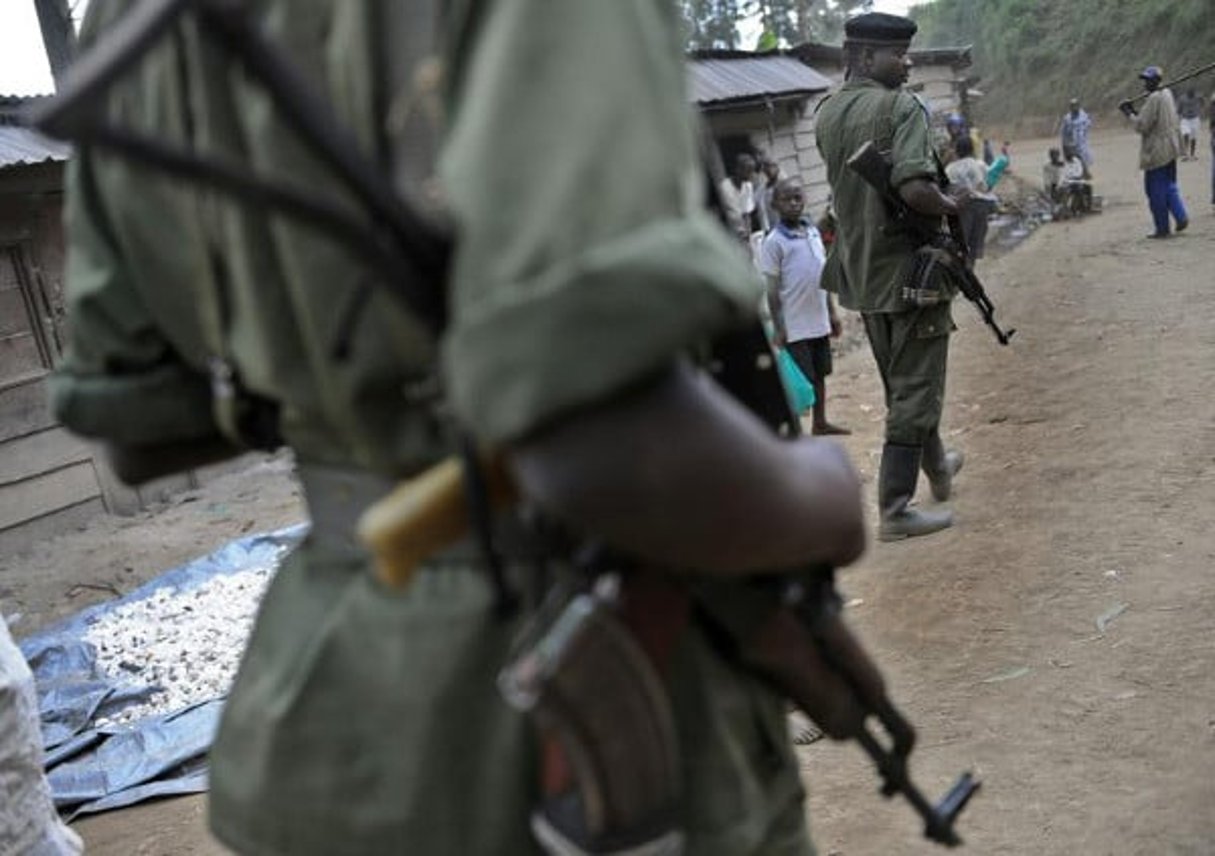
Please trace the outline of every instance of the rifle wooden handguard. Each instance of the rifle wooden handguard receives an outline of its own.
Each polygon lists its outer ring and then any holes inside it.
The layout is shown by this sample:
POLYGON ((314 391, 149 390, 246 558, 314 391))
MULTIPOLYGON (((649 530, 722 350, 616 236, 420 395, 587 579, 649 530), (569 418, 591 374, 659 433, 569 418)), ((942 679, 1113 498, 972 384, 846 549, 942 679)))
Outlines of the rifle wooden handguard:
MULTIPOLYGON (((358 535, 373 554, 377 577, 388 586, 398 588, 407 586, 422 563, 463 538, 470 531, 462 461, 457 457, 451 457, 401 484, 387 496, 368 507, 359 520, 358 535)), ((489 503, 495 509, 506 507, 517 499, 517 489, 501 455, 487 455, 481 459, 489 503)))

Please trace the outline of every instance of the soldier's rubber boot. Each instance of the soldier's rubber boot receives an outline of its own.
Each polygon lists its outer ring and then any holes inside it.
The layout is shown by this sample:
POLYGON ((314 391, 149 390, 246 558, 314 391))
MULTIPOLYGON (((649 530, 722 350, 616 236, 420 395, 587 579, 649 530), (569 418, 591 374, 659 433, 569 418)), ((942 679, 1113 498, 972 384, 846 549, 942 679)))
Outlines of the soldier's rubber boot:
POLYGON ((938 502, 945 502, 950 498, 952 491, 952 479, 962 468, 964 461, 962 452, 955 450, 946 450, 938 432, 933 432, 924 445, 922 455, 922 469, 929 481, 932 497, 938 502))
POLYGON ((878 496, 880 513, 879 540, 886 542, 930 534, 951 526, 953 522, 952 512, 948 510, 924 511, 908 507, 915 492, 921 464, 921 447, 888 443, 884 446, 880 467, 878 496))

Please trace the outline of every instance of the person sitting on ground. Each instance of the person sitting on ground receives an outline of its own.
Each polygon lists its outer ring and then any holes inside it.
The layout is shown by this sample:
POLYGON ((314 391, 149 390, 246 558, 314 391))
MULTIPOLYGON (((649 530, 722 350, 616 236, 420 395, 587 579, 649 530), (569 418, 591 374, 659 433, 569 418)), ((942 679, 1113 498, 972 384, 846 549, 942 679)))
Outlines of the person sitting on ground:
POLYGON ((959 137, 954 144, 956 158, 945 168, 951 192, 963 191, 959 217, 965 241, 972 261, 983 257, 989 215, 994 210, 996 199, 989 194, 986 180, 988 169, 982 161, 976 158, 972 140, 968 137, 959 137))
POLYGON ((1048 161, 1043 168, 1043 189, 1047 196, 1054 200, 1061 184, 1063 177, 1064 164, 1060 148, 1049 148, 1048 153, 1048 161))
POLYGON ((1066 204, 1066 192, 1064 184, 1064 171, 1066 166, 1060 149, 1051 147, 1048 151, 1048 161, 1043 167, 1043 191, 1051 203, 1051 215, 1053 219, 1062 219, 1068 215, 1066 204))
POLYGON ((825 379, 832 371, 831 338, 840 336, 841 326, 833 298, 819 286, 826 254, 818 229, 803 215, 805 205, 803 189, 796 179, 784 179, 776 185, 773 202, 780 219, 763 241, 760 257, 761 270, 765 277, 768 306, 773 327, 773 345, 785 348, 814 388, 815 398, 812 415, 812 433, 816 435, 848 435, 851 430, 831 424, 827 419, 825 379))
POLYGON ((1194 88, 1189 88, 1183 95, 1177 98, 1176 105, 1182 138, 1182 160, 1195 160, 1202 105, 1201 99, 1194 88))
POLYGON ((1073 214, 1082 214, 1091 212, 1093 207, 1093 199, 1092 188, 1083 160, 1075 149, 1069 147, 1063 150, 1063 157, 1064 163, 1062 175, 1062 183, 1066 194, 1068 207, 1073 214))

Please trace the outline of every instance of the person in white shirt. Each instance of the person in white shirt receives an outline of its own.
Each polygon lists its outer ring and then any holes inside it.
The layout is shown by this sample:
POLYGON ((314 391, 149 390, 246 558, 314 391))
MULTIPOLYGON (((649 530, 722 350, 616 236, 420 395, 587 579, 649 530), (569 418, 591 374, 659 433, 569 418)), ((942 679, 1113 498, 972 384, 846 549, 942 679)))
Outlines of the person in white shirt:
POLYGON ((785 348, 814 388, 816 398, 812 413, 812 433, 816 435, 842 435, 851 433, 848 429, 831 424, 826 417, 826 378, 832 371, 831 338, 840 336, 841 326, 832 297, 819 286, 826 255, 818 230, 803 215, 805 203, 801 185, 795 179, 783 179, 774 188, 774 208, 780 219, 764 239, 760 254, 760 267, 765 279, 767 300, 773 326, 773 345, 785 348))
POLYGON ((946 173, 951 188, 960 187, 968 191, 961 198, 959 219, 971 259, 976 260, 983 257, 988 226, 988 216, 995 210, 996 199, 988 193, 986 164, 976 158, 972 140, 967 137, 960 137, 954 143, 956 158, 946 166, 946 173))
POLYGON ((775 190, 780 181, 786 177, 777 162, 769 158, 764 158, 760 166, 760 174, 763 179, 761 187, 757 192, 757 209, 762 221, 762 228, 766 235, 780 220, 779 214, 775 210, 773 206, 775 190))
POLYGON ((751 233, 755 230, 753 220, 756 208, 753 180, 756 172, 756 162, 752 156, 744 153, 737 156, 731 174, 721 181, 719 189, 721 201, 727 218, 732 228, 744 244, 749 244, 751 233))

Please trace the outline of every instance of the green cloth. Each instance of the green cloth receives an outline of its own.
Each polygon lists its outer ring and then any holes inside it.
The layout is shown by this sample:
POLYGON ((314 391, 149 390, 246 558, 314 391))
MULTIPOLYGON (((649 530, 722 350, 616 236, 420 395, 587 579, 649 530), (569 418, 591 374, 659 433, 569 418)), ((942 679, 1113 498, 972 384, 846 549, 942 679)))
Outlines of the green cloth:
MULTIPOLYGON (((176 183, 81 147, 70 169, 68 297, 73 345, 53 384, 55 411, 73 428, 95 437, 144 442, 213 436, 222 423, 202 390, 208 356, 229 358, 250 390, 281 403, 284 435, 301 461, 397 476, 415 472, 451 452, 445 424, 410 396, 439 361, 455 416, 486 442, 508 442, 639 383, 750 310, 759 283, 728 237, 702 211, 693 122, 686 105, 676 11, 661 0, 450 0, 443 23, 427 18, 425 1, 266 0, 255 5, 269 36, 287 49, 399 190, 444 206, 459 239, 449 291, 453 325, 438 342, 393 299, 377 290, 355 328, 347 359, 334 356, 344 308, 369 269, 310 228, 176 183), (425 84, 437 53, 447 91, 437 95, 425 84)), ((318 535, 293 555, 267 594, 213 753, 212 824, 219 837, 244 854, 531 853, 526 814, 534 798, 535 764, 527 724, 498 698, 493 683, 513 628, 490 620, 485 577, 471 567, 434 567, 403 595, 378 590, 364 553, 337 549, 318 535)), ((670 686, 683 753, 689 854, 809 854, 797 764, 786 738, 783 701, 723 660, 698 629, 692 629, 675 653, 670 686)), ((342 192, 277 119, 265 97, 185 25, 103 105, 113 119, 343 199, 342 192)), ((86 46, 131 2, 92 0, 82 38, 86 46)))
POLYGON ((889 221, 880 195, 845 164, 864 142, 874 140, 882 151, 889 151, 892 165, 891 184, 895 188, 914 178, 936 180, 938 167, 932 145, 926 109, 913 94, 889 89, 872 80, 860 79, 848 82, 822 105, 816 118, 816 143, 825 163, 838 227, 822 277, 822 287, 837 294, 842 306, 860 312, 896 312, 908 309, 901 297, 901 279, 914 246, 906 236, 885 234, 882 227, 889 221))
POLYGON ((920 446, 938 429, 942 416, 946 379, 949 337, 953 329, 949 302, 901 313, 867 313, 862 316, 873 355, 883 382, 886 408, 885 437, 887 442, 908 446, 920 446))

